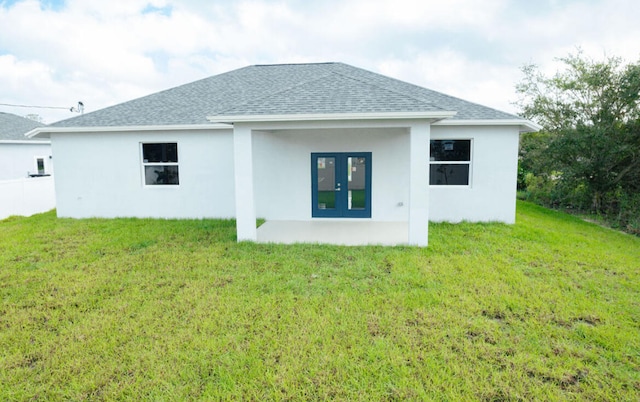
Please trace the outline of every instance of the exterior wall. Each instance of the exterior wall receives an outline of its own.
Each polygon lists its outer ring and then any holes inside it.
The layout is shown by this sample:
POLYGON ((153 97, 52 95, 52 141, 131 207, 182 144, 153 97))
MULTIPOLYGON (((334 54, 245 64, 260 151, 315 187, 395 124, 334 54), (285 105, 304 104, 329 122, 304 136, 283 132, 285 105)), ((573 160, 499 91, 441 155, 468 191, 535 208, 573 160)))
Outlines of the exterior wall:
POLYGON ((496 221, 508 223, 515 223, 517 163, 519 132, 517 127, 499 126, 461 126, 431 125, 431 139, 472 139, 472 158, 469 186, 430 186, 430 220, 455 222, 466 221, 496 221))
POLYGON ((405 128, 344 128, 333 129, 284 130, 269 132, 255 132, 253 145, 256 210, 257 216, 269 220, 311 220, 311 152, 372 152, 372 221, 407 221, 408 215, 409 179, 408 175, 409 135, 405 128))
POLYGON ((51 145, 47 143, 37 142, 30 144, 11 142, 0 142, 0 180, 8 180, 28 177, 29 173, 37 173, 36 157, 40 157, 44 159, 46 174, 53 174, 53 166, 51 156, 51 145))
MULTIPOLYGON (((235 216, 234 151, 232 130, 212 130, 208 131, 184 131, 52 134, 53 151, 56 159, 56 198, 58 215, 62 217, 98 217, 231 218, 235 216), (140 142, 178 142, 180 184, 176 186, 144 186, 140 142)), ((318 128, 265 131, 253 131, 253 172, 256 216, 270 220, 311 220, 311 152, 372 152, 372 221, 407 221, 409 202, 409 131, 405 128, 318 128)), ((470 186, 429 186, 429 220, 434 221, 497 221, 513 223, 515 219, 518 131, 517 127, 431 125, 431 139, 472 139, 470 186)))
POLYGON ((55 208, 55 200, 54 181, 53 177, 36 177, 32 178, 23 178, 11 180, 0 181, 0 220, 13 215, 29 216, 36 213, 45 212, 55 208))
POLYGON ((55 178, 57 209, 58 216, 78 218, 91 217, 146 217, 169 218, 232 218, 234 213, 233 137, 230 130, 196 131, 81 133, 52 133, 52 145, 56 160, 56 173, 55 178), (141 146, 141 142, 178 142, 179 186, 144 186, 141 146))

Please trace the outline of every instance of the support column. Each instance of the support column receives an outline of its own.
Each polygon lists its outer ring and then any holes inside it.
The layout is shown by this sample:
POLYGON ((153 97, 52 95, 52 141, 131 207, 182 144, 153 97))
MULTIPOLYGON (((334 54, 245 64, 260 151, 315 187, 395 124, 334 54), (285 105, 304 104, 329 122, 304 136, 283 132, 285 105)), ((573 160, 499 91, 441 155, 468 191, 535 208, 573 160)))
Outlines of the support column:
POLYGON ((409 244, 424 247, 428 245, 429 201, 429 164, 430 142, 430 124, 427 122, 413 124, 410 128, 409 183, 409 244))
POLYGON ((233 134, 234 138, 234 169, 235 191, 235 210, 238 241, 257 241, 256 218, 254 192, 252 140, 252 130, 248 127, 235 125, 233 134))

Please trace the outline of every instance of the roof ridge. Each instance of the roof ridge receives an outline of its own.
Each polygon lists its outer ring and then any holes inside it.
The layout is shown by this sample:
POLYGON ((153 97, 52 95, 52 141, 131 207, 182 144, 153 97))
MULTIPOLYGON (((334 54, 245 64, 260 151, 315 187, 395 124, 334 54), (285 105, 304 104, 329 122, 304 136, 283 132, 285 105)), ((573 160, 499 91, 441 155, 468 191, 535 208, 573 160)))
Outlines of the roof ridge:
MULTIPOLYGON (((286 92, 290 90, 319 80, 330 76, 333 72, 328 72, 308 80, 303 80, 293 85, 290 85, 285 88, 268 93, 261 97, 237 103, 223 110, 219 110, 216 114, 220 114, 236 109, 240 107, 248 104, 261 102, 269 98, 282 93, 286 92)), ((316 64, 330 64, 328 63, 313 63, 316 64)), ((284 65, 294 65, 292 64, 281 64, 284 65)))
MULTIPOLYGON (((222 114, 237 109, 242 106, 259 103, 264 101, 269 98, 286 92, 298 87, 324 79, 332 75, 337 75, 371 86, 419 101, 429 105, 434 108, 444 111, 448 111, 424 98, 419 97, 381 85, 357 77, 353 75, 334 70, 332 69, 323 74, 317 76, 312 79, 302 81, 282 89, 268 94, 258 99, 254 99, 236 104, 226 109, 218 111, 216 114, 222 114)), ((297 65, 325 65, 332 64, 346 66, 353 68, 357 68, 343 63, 335 62, 328 62, 326 63, 307 63, 291 64, 265 65, 266 66, 297 65)), ((408 84, 400 80, 393 79, 402 83, 408 84)), ((388 77, 380 76, 386 78, 388 77)))
MULTIPOLYGON (((446 110, 437 105, 433 102, 423 97, 419 97, 412 94, 408 94, 405 92, 401 91, 382 85, 361 79, 344 72, 339 71, 335 71, 334 73, 340 75, 353 79, 357 81, 371 85, 376 87, 382 89, 423 102, 441 110, 445 111, 446 110)), ((392 77, 387 77, 377 73, 362 69, 342 63, 336 63, 346 66, 377 75, 384 78, 392 79, 405 85, 408 84, 416 87, 422 89, 427 89, 392 77)))
POLYGON ((307 62, 305 63, 285 63, 263 64, 256 64, 252 66, 255 67, 264 67, 283 66, 292 66, 313 65, 320 65, 337 64, 341 64, 337 62, 307 62))
POLYGON ((457 111, 456 120, 473 120, 524 119, 490 107, 471 102, 372 71, 339 62, 267 65, 254 65, 244 67, 165 89, 79 116, 53 123, 53 127, 114 126, 192 124, 208 124, 207 116, 270 114, 297 114, 320 110, 335 114, 344 113, 348 110, 362 113, 379 113, 397 111, 457 111))
MULTIPOLYGON (((509 115, 519 119, 524 119, 524 118, 515 114, 506 112, 496 108, 481 104, 477 102, 471 101, 428 88, 392 77, 388 76, 372 71, 353 66, 348 65, 344 63, 336 63, 360 70, 366 73, 371 74, 384 78, 388 80, 392 80, 402 85, 407 85, 422 91, 428 91, 439 96, 454 100, 463 102, 501 113, 509 115)), ((409 95, 390 89, 389 90, 420 100, 420 98, 413 95, 409 95)), ((427 102, 441 109, 443 109, 430 101, 427 102)), ((450 119, 455 121, 455 117, 450 119)))
MULTIPOLYGON (((230 74, 242 70, 248 69, 252 66, 246 66, 223 72, 218 74, 197 79, 193 81, 183 83, 175 86, 162 89, 155 92, 149 93, 118 103, 103 107, 103 108, 91 111, 78 116, 75 116, 57 121, 50 124, 52 126, 59 126, 59 123, 67 122, 75 120, 82 120, 89 116, 122 107, 124 104, 132 104, 136 102, 140 102, 145 100, 158 98, 168 93, 180 90, 184 88, 202 83, 218 77, 224 75, 230 74)), ((62 125, 63 128, 66 125, 62 125)))

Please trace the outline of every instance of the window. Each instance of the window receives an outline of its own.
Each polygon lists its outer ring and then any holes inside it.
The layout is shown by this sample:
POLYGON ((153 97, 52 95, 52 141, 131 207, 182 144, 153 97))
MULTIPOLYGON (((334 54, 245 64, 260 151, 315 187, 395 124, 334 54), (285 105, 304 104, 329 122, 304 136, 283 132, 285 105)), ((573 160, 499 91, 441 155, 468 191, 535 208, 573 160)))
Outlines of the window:
POLYGON ((179 184, 177 143, 146 143, 142 145, 142 152, 144 175, 145 185, 177 185, 179 184))
POLYGON ((470 185, 471 146, 471 140, 430 140, 430 185, 470 185))
POLYGON ((44 158, 42 158, 38 157, 37 159, 36 157, 36 164, 37 174, 40 175, 44 175, 45 173, 45 165, 44 158))
POLYGON ((48 168, 49 168, 48 164, 47 157, 41 156, 34 156, 33 170, 28 171, 27 174, 30 177, 49 176, 48 168))

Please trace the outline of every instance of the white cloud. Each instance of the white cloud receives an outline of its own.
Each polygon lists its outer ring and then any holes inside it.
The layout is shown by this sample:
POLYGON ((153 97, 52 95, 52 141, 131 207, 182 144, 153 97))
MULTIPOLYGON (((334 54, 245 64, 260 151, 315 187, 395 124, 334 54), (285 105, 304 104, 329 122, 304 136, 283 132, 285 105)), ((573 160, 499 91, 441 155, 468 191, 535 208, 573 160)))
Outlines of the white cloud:
MULTIPOLYGON (((160 0, 67 0, 62 8, 42 8, 37 0, 20 0, 8 7, 0 5, 0 65, 1 103, 72 105, 82 99, 90 111, 207 76, 255 63, 342 61, 513 113, 514 85, 520 78, 519 66, 530 61, 549 69, 555 68, 554 58, 564 56, 581 46, 589 56, 620 55, 635 62, 640 54, 640 28, 635 17, 640 14, 640 3, 634 0, 544 1, 526 4, 516 0, 454 0, 445 2, 429 0, 356 0, 309 2, 299 0, 246 0, 242 1, 160 0)), ((37 110, 50 121, 68 116, 37 110)))
POLYGON ((480 2, 472 0, 429 1, 421 0, 355 0, 335 3, 331 10, 327 9, 330 14, 328 31, 333 35, 349 35, 344 38, 354 37, 360 39, 365 35, 376 34, 382 27, 383 31, 399 30, 408 31, 455 31, 486 27, 492 25, 497 14, 504 6, 506 2, 501 0, 488 0, 480 2))
POLYGON ((462 53, 449 49, 442 49, 434 52, 421 54, 414 59, 404 60, 389 59, 378 64, 377 70, 384 74, 441 92, 450 95, 512 113, 517 111, 511 103, 516 101, 513 89, 515 83, 519 78, 519 70, 506 66, 497 65, 481 60, 472 60, 466 57, 462 53), (505 85, 505 81, 509 81, 510 85, 505 85))
POLYGON ((55 80, 53 72, 49 66, 37 61, 21 61, 12 55, 0 55, 0 86, 3 90, 0 96, 0 103, 8 103, 20 105, 30 105, 65 108, 61 109, 36 108, 30 109, 15 107, 1 106, 0 111, 16 114, 20 116, 32 113, 39 114, 45 118, 45 122, 50 122, 64 118, 73 117, 67 108, 74 106, 78 102, 76 98, 61 99, 60 94, 66 92, 66 88, 60 83, 55 80))
POLYGON ((640 27, 636 18, 640 13, 640 3, 635 0, 605 0, 600 1, 553 1, 549 12, 535 15, 518 22, 519 25, 506 24, 502 25, 501 37, 510 38, 513 55, 512 59, 520 64, 531 62, 539 65, 548 73, 555 71, 560 65, 555 59, 575 52, 580 48, 584 51, 585 55, 597 59, 613 55, 620 56, 631 62, 637 61, 640 55, 640 27))

